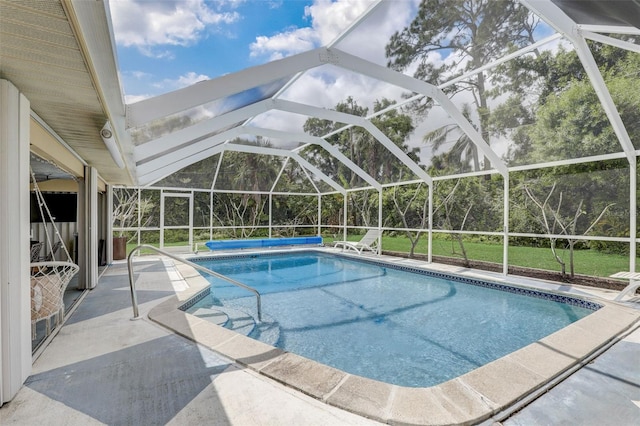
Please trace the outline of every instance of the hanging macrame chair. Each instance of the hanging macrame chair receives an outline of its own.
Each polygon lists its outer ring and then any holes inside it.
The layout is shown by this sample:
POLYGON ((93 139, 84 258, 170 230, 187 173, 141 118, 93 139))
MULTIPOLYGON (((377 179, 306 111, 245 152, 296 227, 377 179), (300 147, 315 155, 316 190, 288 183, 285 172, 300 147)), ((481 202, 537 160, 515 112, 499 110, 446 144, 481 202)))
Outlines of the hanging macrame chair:
POLYGON ((34 191, 44 227, 46 248, 48 246, 49 254, 45 260, 30 263, 31 277, 31 309, 32 339, 36 339, 36 323, 42 320, 46 320, 46 336, 51 333, 51 318, 55 319, 56 325, 60 324, 64 314, 64 307, 63 296, 67 286, 79 269, 78 265, 74 263, 62 239, 42 194, 39 189, 34 173, 31 171, 34 191), (56 261, 54 256, 57 246, 61 247, 66 255, 66 261, 56 261), (47 218, 59 243, 53 244, 47 225, 47 218))

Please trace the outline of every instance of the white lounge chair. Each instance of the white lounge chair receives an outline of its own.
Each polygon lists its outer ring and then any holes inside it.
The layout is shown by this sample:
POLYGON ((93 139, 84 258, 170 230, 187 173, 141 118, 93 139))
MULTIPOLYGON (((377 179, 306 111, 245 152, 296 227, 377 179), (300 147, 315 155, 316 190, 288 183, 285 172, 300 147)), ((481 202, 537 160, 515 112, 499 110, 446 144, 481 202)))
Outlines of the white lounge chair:
POLYGON ((617 301, 621 301, 627 295, 633 296, 638 288, 640 288, 640 273, 634 272, 630 272, 622 271, 609 276, 613 278, 629 279, 629 283, 618 295, 614 300, 617 301))
POLYGON ((334 247, 341 247, 344 249, 351 249, 361 254, 365 250, 367 250, 377 254, 379 254, 379 239, 382 233, 382 231, 378 229, 369 229, 359 242, 343 241, 338 241, 334 242, 334 247))

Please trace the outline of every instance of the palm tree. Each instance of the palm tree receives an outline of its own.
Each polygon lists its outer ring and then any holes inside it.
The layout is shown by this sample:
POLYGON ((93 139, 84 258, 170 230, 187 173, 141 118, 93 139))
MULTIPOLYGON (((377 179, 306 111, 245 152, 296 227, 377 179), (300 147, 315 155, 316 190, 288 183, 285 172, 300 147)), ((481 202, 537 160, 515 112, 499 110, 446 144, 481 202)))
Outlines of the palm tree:
MULTIPOLYGON (((474 171, 480 170, 479 158, 477 148, 468 135, 460 130, 457 124, 446 124, 424 135, 423 142, 432 144, 432 152, 436 152, 448 141, 450 136, 456 136, 457 138, 450 150, 434 158, 433 165, 440 169, 455 165, 464 167, 471 159, 474 171)), ((469 104, 465 103, 462 109, 463 116, 469 121, 471 113, 469 104)))

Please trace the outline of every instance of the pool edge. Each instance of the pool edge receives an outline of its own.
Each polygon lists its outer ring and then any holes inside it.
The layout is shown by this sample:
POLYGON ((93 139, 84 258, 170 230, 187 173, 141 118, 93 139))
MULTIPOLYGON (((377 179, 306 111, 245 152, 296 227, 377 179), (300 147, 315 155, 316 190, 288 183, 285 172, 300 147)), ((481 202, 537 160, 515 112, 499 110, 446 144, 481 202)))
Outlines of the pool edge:
POLYGON ((640 314, 637 310, 604 300, 597 300, 603 307, 584 318, 538 341, 452 380, 427 388, 411 388, 394 385, 346 373, 301 356, 278 349, 196 317, 178 309, 194 296, 209 286, 208 281, 188 265, 175 265, 190 287, 149 310, 149 319, 228 358, 241 365, 326 403, 356 414, 382 422, 396 424, 477 424, 506 411, 576 368, 588 358, 616 340, 622 334, 638 325, 640 314))

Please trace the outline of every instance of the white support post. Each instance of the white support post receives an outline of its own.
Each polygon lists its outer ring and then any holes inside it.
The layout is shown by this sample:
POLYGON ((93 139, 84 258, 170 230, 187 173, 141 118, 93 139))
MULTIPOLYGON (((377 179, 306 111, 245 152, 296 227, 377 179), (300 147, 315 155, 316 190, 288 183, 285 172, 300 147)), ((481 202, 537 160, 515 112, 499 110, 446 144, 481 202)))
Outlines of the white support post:
POLYGON ((507 176, 503 176, 503 189, 504 193, 503 202, 504 200, 503 209, 503 275, 507 276, 508 272, 508 268, 509 238, 509 211, 510 207, 509 198, 510 197, 509 190, 510 186, 509 175, 507 172, 507 176))
POLYGON ((269 201, 268 212, 269 210, 269 214, 268 233, 268 237, 271 238, 272 238, 272 193, 269 193, 268 197, 269 201))
POLYGON ((209 194, 209 205, 210 209, 209 216, 209 240, 213 240, 213 200, 214 194, 213 189, 210 189, 209 194))
POLYGON ((428 186, 428 215, 429 213, 428 220, 428 254, 427 252, 428 258, 428 263, 432 263, 432 255, 433 249, 432 251, 433 241, 433 188, 434 184, 428 186))
POLYGON ((164 190, 160 190, 160 220, 159 245, 160 249, 164 249, 164 215, 165 211, 164 206, 164 190))
POLYGON ((378 223, 378 230, 380 231, 378 245, 377 254, 380 255, 382 254, 382 234, 383 206, 383 192, 381 188, 378 193, 379 193, 379 202, 378 223))
POLYGON ((189 250, 191 251, 195 251, 194 247, 193 234, 193 225, 194 219, 193 221, 194 209, 194 191, 192 190, 190 194, 189 201, 189 250))
POLYGON ((343 240, 346 241, 347 239, 347 217, 348 219, 347 208, 348 203, 347 199, 348 195, 348 191, 343 194, 343 240))
POLYGON ((105 243, 106 257, 106 261, 107 265, 113 264, 113 186, 109 184, 106 187, 106 230, 105 243))
POLYGON ((318 193, 318 226, 317 235, 320 236, 322 235, 321 231, 322 225, 322 199, 322 195, 318 193))
POLYGON ((136 224, 137 232, 136 230, 137 238, 137 245, 141 245, 141 211, 140 207, 141 203, 141 190, 142 189, 138 188, 136 189, 137 193, 137 204, 136 208, 137 212, 137 220, 136 224))
POLYGON ((630 162, 630 236, 629 272, 636 272, 637 241, 637 157, 635 162, 630 162))
POLYGON ((78 226, 79 240, 78 262, 80 269, 78 287, 81 289, 93 289, 97 285, 98 279, 98 208, 97 200, 98 190, 98 176, 96 168, 85 166, 84 171, 84 183, 78 187, 81 188, 80 195, 81 214, 82 220, 79 220, 78 226))
POLYGON ((31 372, 31 343, 29 259, 30 210, 29 179, 30 103, 10 81, 0 79, 0 406, 14 397, 31 372))

